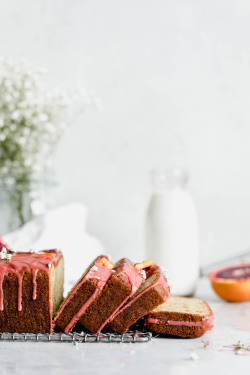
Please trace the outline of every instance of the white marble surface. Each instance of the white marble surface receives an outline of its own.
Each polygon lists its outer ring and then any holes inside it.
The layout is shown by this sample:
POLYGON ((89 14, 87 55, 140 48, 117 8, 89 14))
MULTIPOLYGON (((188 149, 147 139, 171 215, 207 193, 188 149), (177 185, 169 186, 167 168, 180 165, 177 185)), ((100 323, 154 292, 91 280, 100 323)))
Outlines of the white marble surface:
POLYGON ((0 353, 1 375, 13 374, 44 374, 48 375, 67 374, 73 375, 81 373, 94 374, 157 374, 164 373, 172 375, 203 374, 201 375, 212 374, 228 375, 234 373, 236 369, 245 373, 250 364, 250 355, 236 355, 232 348, 224 347, 236 344, 239 339, 245 344, 250 344, 250 321, 249 317, 250 303, 232 304, 224 302, 215 296, 210 287, 207 279, 202 279, 196 294, 209 302, 217 317, 214 329, 201 338, 192 340, 172 338, 154 338, 150 343, 120 344, 92 343, 84 343, 76 345, 61 343, 49 343, 1 342, 0 353), (189 359, 193 352, 199 357, 195 360, 189 359), (210 344, 204 349, 204 341, 210 344))

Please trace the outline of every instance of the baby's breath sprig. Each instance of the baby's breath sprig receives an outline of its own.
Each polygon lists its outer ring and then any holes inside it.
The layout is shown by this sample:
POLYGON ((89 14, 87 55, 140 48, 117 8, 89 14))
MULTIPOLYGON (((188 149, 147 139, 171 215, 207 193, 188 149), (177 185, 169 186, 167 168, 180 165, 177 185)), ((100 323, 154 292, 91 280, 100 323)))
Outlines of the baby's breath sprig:
POLYGON ((243 351, 247 352, 250 352, 250 347, 249 345, 245 345, 242 343, 240 342, 242 341, 238 341, 236 345, 232 345, 234 346, 234 350, 235 354, 241 354, 245 352, 243 351))
POLYGON ((69 90, 46 90, 43 84, 42 78, 45 72, 34 68, 27 61, 22 61, 15 63, 10 60, 2 60, 0 63, 0 179, 2 187, 9 189, 14 187, 15 191, 12 197, 12 201, 16 208, 19 217, 20 225, 26 221, 23 215, 23 191, 31 192, 31 186, 43 173, 49 165, 51 158, 49 158, 55 146, 67 127, 69 114, 75 107, 82 110, 91 104, 91 100, 85 91, 79 89, 69 90))
POLYGON ((228 348, 232 348, 235 354, 238 355, 250 355, 249 353, 250 351, 250 345, 246 345, 242 343, 240 342, 242 341, 238 341, 237 344, 226 346, 223 347, 228 348))

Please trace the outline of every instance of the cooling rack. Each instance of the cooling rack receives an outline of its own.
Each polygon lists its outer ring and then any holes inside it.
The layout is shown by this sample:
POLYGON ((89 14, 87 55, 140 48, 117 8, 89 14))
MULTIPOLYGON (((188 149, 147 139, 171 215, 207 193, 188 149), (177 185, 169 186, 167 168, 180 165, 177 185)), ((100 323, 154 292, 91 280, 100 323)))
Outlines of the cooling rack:
POLYGON ((67 334, 63 333, 47 333, 43 334, 37 333, 9 333, 5 332, 0 334, 0 341, 26 342, 46 342, 71 343, 75 344, 82 343, 94 343, 98 342, 107 343, 142 343, 149 342, 153 335, 149 332, 136 332, 130 331, 123 334, 112 333, 108 333, 92 334, 83 332, 79 333, 71 333, 67 334))

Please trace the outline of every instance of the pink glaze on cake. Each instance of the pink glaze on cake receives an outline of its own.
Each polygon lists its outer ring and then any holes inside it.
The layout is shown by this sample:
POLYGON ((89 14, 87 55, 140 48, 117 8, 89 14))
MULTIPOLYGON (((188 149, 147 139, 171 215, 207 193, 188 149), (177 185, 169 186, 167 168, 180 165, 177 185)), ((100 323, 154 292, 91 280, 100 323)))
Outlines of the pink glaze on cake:
MULTIPOLYGON (((116 316, 130 306, 145 293, 149 291, 151 289, 159 285, 160 285, 166 290, 168 294, 166 300, 169 298, 170 294, 170 290, 168 285, 162 273, 159 273, 159 278, 149 287, 145 289, 134 298, 131 300, 126 304, 119 310, 114 314, 113 313, 112 319, 108 320, 110 321, 114 319, 115 319, 116 316)), ((158 266, 155 272, 159 272, 159 268, 158 266)))
POLYGON ((147 318, 145 322, 145 323, 158 324, 164 324, 172 326, 178 326, 197 327, 208 327, 212 328, 215 317, 214 315, 210 315, 212 316, 205 317, 200 321, 194 322, 186 321, 182 321, 168 320, 166 321, 162 319, 151 318, 147 318))
POLYGON ((159 319, 151 318, 147 318, 145 321, 145 323, 158 324, 162 323, 161 322, 159 319))
POLYGON ((59 311, 54 321, 55 324, 57 318, 58 318, 64 309, 68 302, 72 301, 71 300, 82 285, 85 281, 92 279, 98 280, 96 288, 94 292, 91 296, 81 307, 78 311, 73 317, 67 325, 64 330, 67 334, 76 323, 84 312, 92 302, 100 291, 101 291, 107 281, 111 276, 113 274, 113 270, 103 265, 99 260, 106 256, 99 256, 93 264, 92 266, 86 274, 78 284, 76 288, 72 291, 67 299, 59 311))
POLYGON ((46 250, 32 253, 22 252, 12 252, 10 249, 3 253, 4 249, 6 249, 5 245, 1 249, 1 254, 4 258, 4 253, 11 258, 9 260, 5 259, 0 259, 0 311, 3 311, 4 308, 3 303, 3 282, 5 275, 11 273, 15 273, 17 277, 18 281, 18 311, 22 311, 22 281, 24 273, 30 271, 32 272, 33 292, 33 299, 36 300, 36 280, 37 272, 41 270, 45 271, 49 278, 50 274, 50 269, 52 265, 56 266, 62 254, 55 249, 51 250, 46 250), (53 257, 49 254, 53 253, 55 255, 53 257))
POLYGON ((129 260, 125 258, 119 262, 119 265, 123 265, 121 269, 117 274, 121 274, 126 275, 131 286, 131 290, 129 294, 119 305, 113 312, 103 323, 99 328, 97 333, 100 333, 104 326, 108 324, 115 317, 119 311, 119 310, 126 302, 139 288, 144 280, 139 271, 135 268, 133 263, 129 260))

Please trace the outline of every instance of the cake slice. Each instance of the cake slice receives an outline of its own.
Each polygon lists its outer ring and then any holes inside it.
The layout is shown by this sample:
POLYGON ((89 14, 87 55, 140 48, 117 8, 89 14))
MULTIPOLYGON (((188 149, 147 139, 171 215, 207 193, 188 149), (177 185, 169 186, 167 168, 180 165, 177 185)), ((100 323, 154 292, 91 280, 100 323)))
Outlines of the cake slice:
POLYGON ((79 323, 93 333, 99 333, 106 326, 116 313, 124 304, 138 289, 144 280, 140 272, 140 268, 136 267, 129 259, 123 258, 117 263, 115 272, 108 281, 102 291, 86 310, 79 320, 79 323))
POLYGON ((109 326, 112 330, 119 333, 123 333, 127 331, 132 324, 136 323, 138 319, 139 319, 164 302, 169 298, 170 294, 169 287, 165 278, 162 273, 161 269, 158 266, 154 265, 150 266, 146 273, 147 277, 135 294, 128 301, 116 314, 114 314, 110 323, 109 326))
POLYGON ((85 272, 79 281, 74 286, 65 299, 59 309, 54 320, 54 325, 56 330, 61 330, 67 333, 73 329, 78 321, 85 312, 90 304, 94 302, 100 294, 105 284, 113 273, 114 265, 110 262, 106 256, 102 255, 97 257, 85 272))
POLYGON ((2 239, 0 245, 1 250, 0 253, 0 332, 18 332, 47 333, 52 332, 52 317, 55 311, 61 303, 63 295, 64 267, 64 263, 62 253, 57 250, 48 250, 36 252, 12 252, 2 239))
POLYGON ((213 323, 215 318, 211 309, 207 303, 198 298, 174 297, 170 297, 169 300, 152 311, 145 317, 145 324, 147 328, 155 332, 183 337, 194 338, 202 336, 207 331, 213 328, 213 323))

